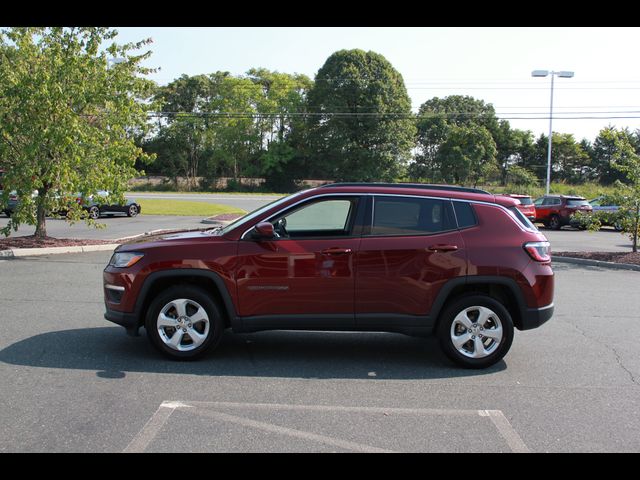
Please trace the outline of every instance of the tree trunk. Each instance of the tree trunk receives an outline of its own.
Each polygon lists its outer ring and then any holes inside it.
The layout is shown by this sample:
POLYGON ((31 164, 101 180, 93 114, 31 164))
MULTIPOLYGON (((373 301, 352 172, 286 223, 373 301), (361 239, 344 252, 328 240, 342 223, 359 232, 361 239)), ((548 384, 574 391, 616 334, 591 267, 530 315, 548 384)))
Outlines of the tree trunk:
POLYGON ((46 222, 46 217, 44 205, 43 201, 39 200, 37 206, 36 216, 37 218, 35 236, 38 239, 43 239, 47 237, 46 222))

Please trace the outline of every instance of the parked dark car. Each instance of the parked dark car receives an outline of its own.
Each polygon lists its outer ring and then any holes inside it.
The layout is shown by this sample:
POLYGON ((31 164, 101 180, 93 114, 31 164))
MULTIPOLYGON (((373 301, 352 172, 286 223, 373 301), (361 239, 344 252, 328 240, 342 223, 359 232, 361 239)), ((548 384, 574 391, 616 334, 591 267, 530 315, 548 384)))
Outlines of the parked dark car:
POLYGON ((194 358, 217 346, 226 327, 236 332, 287 330, 387 331, 420 336, 435 333, 444 352, 452 360, 463 367, 484 368, 499 362, 511 347, 514 331, 536 328, 552 317, 554 281, 548 241, 518 209, 515 199, 448 188, 439 190, 408 185, 332 184, 286 196, 242 217, 224 228, 168 235, 162 239, 121 245, 116 249, 103 274, 106 319, 125 327, 134 336, 143 325, 152 344, 162 353, 174 359, 194 358))
POLYGON ((543 223, 545 227, 555 230, 559 230, 563 226, 568 225, 572 225, 572 217, 575 212, 579 211, 587 213, 591 212, 592 208, 588 201, 584 198, 579 196, 551 195, 546 195, 535 200, 534 203, 536 211, 536 217, 535 221, 543 223))
POLYGON ((129 217, 134 217, 141 212, 141 208, 138 203, 128 197, 123 205, 115 204, 106 200, 110 192, 106 191, 98 191, 96 195, 85 197, 78 195, 77 200, 88 213, 92 219, 97 219, 102 215, 111 215, 117 213, 125 214, 129 217))
MULTIPOLYGON (((10 217, 17 208, 19 203, 19 196, 15 190, 9 193, 7 202, 5 208, 3 210, 7 217, 10 217)), ((32 198, 38 196, 38 191, 34 190, 31 194, 32 198)))

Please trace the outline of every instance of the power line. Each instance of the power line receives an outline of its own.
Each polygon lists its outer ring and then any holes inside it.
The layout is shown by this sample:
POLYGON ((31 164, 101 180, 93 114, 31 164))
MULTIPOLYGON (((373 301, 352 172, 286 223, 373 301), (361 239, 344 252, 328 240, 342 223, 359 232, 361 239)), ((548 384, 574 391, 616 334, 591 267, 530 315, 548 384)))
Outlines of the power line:
MULTIPOLYGON (((428 114, 417 114, 402 112, 267 112, 259 113, 237 112, 147 112, 148 117, 163 118, 174 116, 181 118, 202 118, 206 117, 223 118, 248 118, 257 119, 291 117, 328 117, 351 118, 377 118, 384 117, 420 119, 429 118, 447 118, 463 116, 472 117, 490 117, 492 113, 460 112, 434 113, 428 114)), ((612 112, 559 112, 552 117, 559 120, 604 119, 633 119, 640 118, 640 111, 614 111, 612 112)), ((545 113, 529 112, 511 112, 507 114, 495 113, 496 118, 511 120, 542 120, 549 119, 549 115, 545 113)))

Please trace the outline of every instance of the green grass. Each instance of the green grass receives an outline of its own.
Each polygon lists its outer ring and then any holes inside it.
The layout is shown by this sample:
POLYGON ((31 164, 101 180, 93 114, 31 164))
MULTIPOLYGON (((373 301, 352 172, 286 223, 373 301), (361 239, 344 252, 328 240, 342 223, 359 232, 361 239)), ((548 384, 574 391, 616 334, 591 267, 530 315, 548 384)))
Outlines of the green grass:
POLYGON ((141 215, 165 215, 188 216, 199 216, 208 217, 228 213, 234 213, 243 214, 247 211, 234 207, 224 205, 195 201, 188 201, 168 199, 154 199, 138 198, 137 202, 141 205, 141 215))

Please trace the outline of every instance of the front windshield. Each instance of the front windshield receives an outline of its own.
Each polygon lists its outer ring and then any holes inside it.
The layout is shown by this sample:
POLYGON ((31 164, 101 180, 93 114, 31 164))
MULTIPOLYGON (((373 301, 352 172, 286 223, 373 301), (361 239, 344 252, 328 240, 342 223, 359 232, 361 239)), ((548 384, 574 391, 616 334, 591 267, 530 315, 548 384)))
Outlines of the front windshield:
POLYGON ((278 205, 283 203, 290 199, 300 195, 306 191, 301 191, 290 195, 280 198, 269 203, 239 218, 233 222, 216 232, 220 235, 223 235, 240 226, 244 224, 249 222, 271 208, 278 205))

